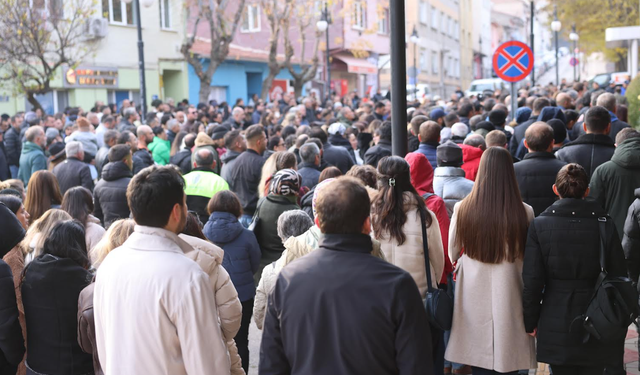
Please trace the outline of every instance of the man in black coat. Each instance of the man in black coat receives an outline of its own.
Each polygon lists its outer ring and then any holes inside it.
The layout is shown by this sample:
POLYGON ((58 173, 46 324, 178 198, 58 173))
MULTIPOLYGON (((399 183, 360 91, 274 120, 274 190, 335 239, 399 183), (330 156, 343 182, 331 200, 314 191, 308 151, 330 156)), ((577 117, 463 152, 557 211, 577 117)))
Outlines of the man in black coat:
POLYGON ((552 152, 553 148, 554 138, 553 130, 550 126, 543 122, 538 122, 531 125, 525 134, 525 147, 530 151, 525 156, 523 160, 514 165, 515 172, 521 195, 523 201, 532 207, 536 216, 540 214, 556 200, 556 196, 552 189, 558 172, 566 163, 555 158, 552 152))
POLYGON ((129 183, 132 177, 132 157, 129 145, 114 145, 109 152, 109 163, 104 166, 102 174, 102 179, 97 184, 94 191, 94 205, 95 209, 93 214, 102 222, 105 228, 109 227, 111 223, 119 219, 127 218, 131 215, 127 201, 126 192, 129 183))
POLYGON ((329 164, 338 168, 344 175, 355 163, 345 147, 334 146, 328 142, 327 132, 326 134, 320 127, 313 127, 309 135, 312 138, 318 138, 322 142, 323 150, 323 159, 329 164))
POLYGON ((154 138, 154 134, 152 130, 148 125, 142 125, 137 128, 137 138, 138 142, 137 146, 137 150, 133 152, 133 174, 135 175, 143 169, 150 166, 154 165, 155 163, 149 150, 148 145, 152 142, 154 138))
POLYGON ((3 137, 4 135, 1 130, 0 133, 0 181, 3 181, 12 178, 10 170, 6 155, 5 146, 3 141, 3 137))
POLYGON ((86 188, 90 191, 93 191, 94 185, 90 170, 88 164, 83 162, 84 156, 83 146, 81 142, 75 141, 66 143, 65 148, 66 160, 56 166, 53 170, 53 174, 57 177, 61 194, 64 195, 67 190, 77 186, 82 186, 86 188))
POLYGON ((616 136, 622 129, 630 127, 628 126, 630 125, 623 121, 619 120, 615 114, 617 110, 617 103, 616 99, 614 95, 610 93, 605 93, 598 96, 597 101, 597 106, 601 106, 608 110, 611 116, 611 128, 609 133, 609 137, 614 141, 615 141, 616 136))
POLYGON ((583 126, 586 133, 580 136, 575 140, 567 144, 555 153, 558 159, 567 163, 575 163, 580 164, 591 177, 596 168, 602 164, 610 160, 615 151, 615 143, 608 135, 611 129, 611 116, 605 107, 595 106, 587 112, 583 126))
POLYGON ((378 163, 383 157, 392 155, 391 139, 392 135, 391 122, 384 122, 380 128, 375 131, 379 134, 379 139, 378 143, 367 151, 364 156, 364 163, 372 166, 375 168, 377 168, 378 163))
POLYGON ((337 374, 367 375, 398 374, 430 374, 433 370, 433 363, 430 326, 416 284, 406 271, 371 255, 372 247, 370 217, 370 202, 366 189, 350 177, 333 182, 320 193, 316 204, 319 226, 322 233, 318 249, 288 265, 279 274, 267 308, 261 345, 259 373, 263 375, 280 374, 302 375, 337 374))
POLYGON ((622 244, 627 262, 627 267, 629 276, 634 282, 638 282, 640 277, 640 188, 637 188, 634 192, 636 199, 629 208, 624 227, 624 234, 622 244))
POLYGON ((103 137, 103 144, 98 150, 95 156, 95 164, 99 178, 101 175, 103 166, 108 163, 108 156, 110 148, 116 145, 119 134, 116 130, 110 129, 104 132, 103 137))
POLYGON ((17 218, 10 209, 6 207, 3 203, 0 203, 0 244, 0 357, 0 374, 15 374, 17 369, 18 364, 22 361, 25 351, 24 341, 20 324, 18 319, 19 315, 16 299, 13 277, 10 267, 1 259, 11 250, 25 237, 25 231, 17 218))
POLYGON ((7 160, 11 173, 12 178, 18 178, 19 161, 22 149, 22 140, 26 130, 21 129, 21 125, 23 121, 23 117, 15 114, 11 119, 10 127, 7 130, 4 135, 4 142, 7 160))
POLYGON ((267 141, 263 126, 259 125, 253 125, 246 129, 245 136, 247 144, 247 149, 241 155, 237 157, 228 174, 229 178, 227 181, 230 189, 237 195, 242 205, 243 214, 239 221, 246 227, 248 226, 256 209, 258 201, 258 188, 262 174, 262 170, 265 160, 262 155, 266 149, 266 145, 267 141))
POLYGON ((550 106, 550 103, 548 99, 544 97, 536 99, 533 104, 533 108, 532 113, 529 119, 521 124, 515 127, 513 135, 509 143, 509 150, 512 156, 516 156, 517 150, 525 136, 525 133, 529 126, 536 122, 543 108, 550 106))
POLYGON ((321 155, 320 150, 314 142, 304 144, 300 148, 300 154, 302 161, 298 166, 298 172, 302 179, 302 185, 312 189, 317 185, 321 172, 319 168, 321 159, 321 155))

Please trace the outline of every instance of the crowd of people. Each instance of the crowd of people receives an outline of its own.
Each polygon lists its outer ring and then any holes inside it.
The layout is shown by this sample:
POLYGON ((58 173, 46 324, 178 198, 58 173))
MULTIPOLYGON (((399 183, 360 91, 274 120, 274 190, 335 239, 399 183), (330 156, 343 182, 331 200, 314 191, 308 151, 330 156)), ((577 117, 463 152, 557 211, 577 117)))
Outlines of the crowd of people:
POLYGON ((391 124, 391 103, 381 95, 362 99, 354 93, 321 101, 312 93, 300 99, 288 94, 269 104, 254 96, 249 103, 192 103, 155 100, 145 116, 127 99, 118 106, 96 102, 92 109, 72 108, 51 116, 40 110, 1 116, 0 131, 0 374, 247 374, 250 356, 259 356, 259 374, 512 374, 537 368, 537 362, 549 363, 554 374, 622 374, 626 327, 609 343, 588 336, 575 320, 585 313, 602 269, 599 222, 607 221, 606 270, 611 277, 628 277, 637 283, 640 273, 640 133, 628 125, 624 96, 578 82, 572 85, 522 88, 517 94, 518 111, 509 112, 510 92, 488 92, 470 98, 456 92, 448 101, 427 99, 408 103, 408 124, 391 124), (439 327, 425 309, 425 300, 437 287, 454 300, 451 329, 439 327), (391 155, 392 126, 407 125, 407 156, 391 155), (262 333, 260 353, 249 353, 249 326, 253 320, 262 333))

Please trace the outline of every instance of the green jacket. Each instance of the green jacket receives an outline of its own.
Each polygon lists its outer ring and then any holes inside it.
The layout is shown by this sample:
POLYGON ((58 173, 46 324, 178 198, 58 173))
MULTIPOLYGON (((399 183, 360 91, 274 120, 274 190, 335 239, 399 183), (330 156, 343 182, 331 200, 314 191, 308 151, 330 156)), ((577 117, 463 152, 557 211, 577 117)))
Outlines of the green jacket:
POLYGON ((609 214, 612 218, 616 226, 620 238, 622 238, 624 225, 628 210, 634 199, 634 189, 640 187, 640 138, 630 138, 617 147, 611 160, 599 166, 595 171, 591 179, 590 187, 591 189, 590 194, 609 214))
POLYGON ((47 157, 46 157, 43 149, 38 145, 27 140, 23 145, 19 161, 19 171, 18 176, 23 182, 26 187, 33 173, 40 170, 47 170, 47 157))
POLYGON ((162 165, 166 165, 169 163, 170 155, 170 151, 171 145, 168 140, 164 140, 156 136, 153 141, 153 142, 148 145, 148 148, 151 153, 154 160, 157 164, 162 165))

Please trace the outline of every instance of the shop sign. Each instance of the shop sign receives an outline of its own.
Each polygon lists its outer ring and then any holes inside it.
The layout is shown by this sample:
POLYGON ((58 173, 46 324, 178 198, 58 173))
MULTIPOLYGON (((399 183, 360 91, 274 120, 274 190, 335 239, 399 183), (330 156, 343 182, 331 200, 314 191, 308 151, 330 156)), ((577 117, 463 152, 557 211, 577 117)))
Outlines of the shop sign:
POLYGON ((118 88, 118 68, 89 67, 80 66, 76 68, 66 68, 64 75, 64 87, 71 88, 118 88))

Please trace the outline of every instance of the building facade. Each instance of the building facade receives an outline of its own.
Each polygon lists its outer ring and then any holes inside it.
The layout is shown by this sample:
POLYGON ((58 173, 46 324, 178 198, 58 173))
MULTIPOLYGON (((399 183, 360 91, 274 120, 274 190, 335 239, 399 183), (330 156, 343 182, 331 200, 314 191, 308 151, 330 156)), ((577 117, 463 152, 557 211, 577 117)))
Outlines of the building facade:
POLYGON ((493 51, 491 41, 491 18, 492 0, 474 0, 472 6, 472 13, 475 17, 472 35, 474 36, 472 41, 473 49, 473 78, 476 79, 492 78, 492 62, 491 58, 493 51))

